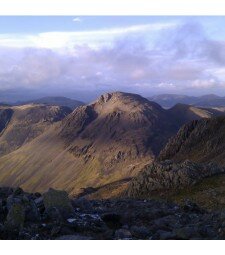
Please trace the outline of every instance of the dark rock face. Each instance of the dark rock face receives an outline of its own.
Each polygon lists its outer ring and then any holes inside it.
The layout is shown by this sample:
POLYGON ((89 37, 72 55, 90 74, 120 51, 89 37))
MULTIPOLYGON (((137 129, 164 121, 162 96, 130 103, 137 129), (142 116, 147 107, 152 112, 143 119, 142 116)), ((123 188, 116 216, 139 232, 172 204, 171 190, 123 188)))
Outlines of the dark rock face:
POLYGON ((3 131, 9 122, 13 114, 13 110, 9 108, 10 109, 0 109, 0 134, 3 131))
MULTIPOLYGON (((64 214, 59 205, 54 203, 58 207, 54 207, 52 203, 47 203, 47 209, 43 203, 41 194, 29 194, 19 189, 0 188, 1 209, 0 212, 0 239, 10 239, 47 240, 51 239, 64 240, 89 240, 112 239, 116 240, 155 239, 225 239, 225 212, 210 213, 200 208, 195 204, 188 202, 182 207, 175 204, 161 201, 124 199, 114 200, 94 200, 86 202, 75 199, 71 201, 73 211, 68 219, 64 214), (27 217, 27 209, 32 207, 35 203, 39 214, 39 221, 31 220, 31 217, 27 217), (52 210, 52 217, 49 217, 49 210, 52 210)), ((62 196, 68 202, 67 197, 64 192, 50 190, 51 196, 62 196)))
POLYGON ((205 178, 218 174, 224 173, 225 169, 220 167, 213 163, 205 164, 199 164, 189 161, 188 160, 180 164, 176 164, 169 160, 159 163, 153 163, 145 167, 131 182, 128 188, 127 193, 129 197, 142 198, 147 197, 156 192, 181 189, 185 187, 193 185, 198 182, 205 178))
POLYGON ((158 159, 160 161, 168 159, 172 160, 176 162, 180 162, 186 159, 192 160, 196 162, 208 162, 212 161, 224 166, 225 160, 225 117, 221 117, 209 119, 204 119, 192 122, 185 125, 180 129, 176 135, 170 138, 168 142, 164 148, 160 153, 158 159))

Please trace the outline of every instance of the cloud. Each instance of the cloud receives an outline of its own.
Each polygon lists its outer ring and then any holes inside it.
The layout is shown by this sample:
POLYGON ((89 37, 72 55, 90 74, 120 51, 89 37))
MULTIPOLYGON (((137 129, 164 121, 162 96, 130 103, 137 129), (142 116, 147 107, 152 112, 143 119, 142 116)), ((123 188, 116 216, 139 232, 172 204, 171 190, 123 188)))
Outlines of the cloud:
POLYGON ((219 85, 218 81, 214 80, 216 79, 210 78, 212 79, 200 79, 202 80, 198 79, 193 81, 190 87, 195 88, 214 88, 214 87, 219 85))
POLYGON ((152 32, 156 32, 161 30, 175 27, 177 25, 174 23, 157 23, 153 24, 147 24, 130 26, 124 27, 120 27, 105 29, 94 30, 65 32, 61 31, 51 32, 47 32, 36 34, 26 34, 22 35, 14 34, 0 34, 0 46, 5 47, 12 47, 21 48, 28 47, 57 49, 62 48, 72 48, 76 45, 88 44, 90 47, 97 48, 111 44, 116 39, 122 36, 138 34, 152 32))
POLYGON ((224 54, 224 42, 211 40, 205 34, 203 28, 196 23, 187 23, 179 26, 173 23, 158 23, 92 31, 74 32, 56 32, 42 33, 38 35, 26 35, 16 38, 11 35, 0 35, 0 90, 5 90, 11 88, 20 88, 39 89, 53 91, 62 91, 83 90, 87 91, 102 90, 108 91, 117 90, 126 90, 145 94, 153 91, 161 93, 168 92, 176 93, 182 91, 198 90, 211 91, 212 89, 223 88, 225 83, 224 54), (156 31, 157 36, 151 37, 156 31), (14 46, 17 41, 19 46, 14 46))
POLYGON ((77 22, 81 22, 83 20, 79 17, 76 17, 72 19, 74 20, 72 21, 77 22))

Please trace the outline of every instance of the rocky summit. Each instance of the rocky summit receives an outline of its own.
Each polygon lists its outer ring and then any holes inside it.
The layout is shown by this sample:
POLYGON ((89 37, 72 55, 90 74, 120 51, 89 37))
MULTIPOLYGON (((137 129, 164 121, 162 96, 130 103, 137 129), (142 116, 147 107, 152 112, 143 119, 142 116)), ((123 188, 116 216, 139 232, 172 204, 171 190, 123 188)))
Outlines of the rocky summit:
POLYGON ((160 239, 164 240, 173 239, 223 239, 225 236, 225 212, 211 213, 198 207, 197 205, 187 201, 183 206, 179 206, 173 203, 151 200, 120 199, 112 200, 93 200, 89 201, 83 198, 75 199, 68 199, 68 195, 63 191, 55 190, 51 189, 43 195, 36 193, 27 193, 18 187, 14 189, 3 187, 0 190, 0 239, 5 239, 10 240, 14 239, 37 240, 97 240, 101 239, 122 240, 130 240, 145 239, 149 240, 160 239))

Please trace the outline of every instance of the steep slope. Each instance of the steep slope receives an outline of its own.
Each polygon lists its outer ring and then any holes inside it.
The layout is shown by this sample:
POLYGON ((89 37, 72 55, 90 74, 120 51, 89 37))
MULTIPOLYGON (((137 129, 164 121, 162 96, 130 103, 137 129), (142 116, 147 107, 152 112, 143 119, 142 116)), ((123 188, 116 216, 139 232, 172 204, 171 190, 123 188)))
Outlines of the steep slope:
POLYGON ((178 162, 188 159, 198 162, 206 162, 213 161, 224 166, 225 162, 225 117, 221 116, 216 118, 208 119, 204 119, 192 122, 182 127, 175 136, 171 138, 165 147, 161 152, 158 159, 160 160, 171 159, 178 162))
POLYGON ((44 97, 42 98, 33 100, 26 102, 19 103, 19 105, 30 104, 43 104, 55 106, 63 106, 71 108, 73 110, 78 107, 82 105, 84 105, 84 103, 80 101, 72 99, 65 97, 44 97))
POLYGON ((0 107, 0 156, 4 155, 12 151, 17 149, 21 146, 30 141, 36 137, 44 132, 46 128, 53 123, 63 119, 63 118, 72 111, 69 108, 65 107, 52 106, 38 105, 23 105, 25 106, 4 107, 0 107))
POLYGON ((60 123, 56 124, 40 136, 21 148, 5 156, 0 159, 0 183, 6 185, 19 185, 30 191, 38 190, 43 191, 51 186, 57 188, 65 189, 72 194, 78 193, 81 189, 89 186, 96 187, 133 176, 146 164, 152 162, 155 157, 167 141, 169 137, 177 131, 178 127, 169 115, 167 111, 163 109, 157 104, 149 101, 141 96, 127 93, 116 92, 103 95, 96 101, 90 105, 78 107, 60 123))

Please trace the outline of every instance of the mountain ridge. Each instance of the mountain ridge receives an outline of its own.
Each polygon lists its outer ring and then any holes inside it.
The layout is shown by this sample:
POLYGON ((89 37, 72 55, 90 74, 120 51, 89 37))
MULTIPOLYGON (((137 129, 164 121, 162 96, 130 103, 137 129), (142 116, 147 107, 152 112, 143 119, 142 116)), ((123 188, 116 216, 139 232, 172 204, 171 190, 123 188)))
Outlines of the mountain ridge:
POLYGON ((34 104, 42 104, 54 106, 63 106, 71 108, 73 110, 77 107, 85 104, 85 103, 78 100, 73 99, 65 97, 59 96, 47 96, 49 97, 44 97, 27 101, 18 102, 13 104, 13 105, 17 105, 34 104))

